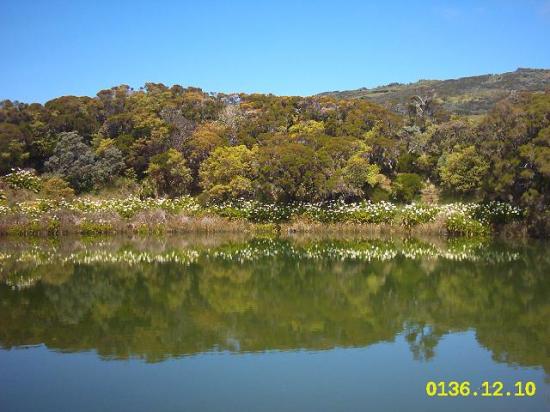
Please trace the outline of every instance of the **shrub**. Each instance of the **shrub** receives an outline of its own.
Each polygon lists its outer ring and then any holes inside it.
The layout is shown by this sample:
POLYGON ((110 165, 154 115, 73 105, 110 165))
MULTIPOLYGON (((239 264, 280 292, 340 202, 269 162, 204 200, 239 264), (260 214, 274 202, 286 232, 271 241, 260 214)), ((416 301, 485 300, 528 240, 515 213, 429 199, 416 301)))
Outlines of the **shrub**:
POLYGON ((249 149, 243 145, 231 147, 218 147, 211 153, 207 160, 203 162, 200 168, 200 183, 205 192, 205 197, 213 201, 225 201, 232 199, 244 197, 249 198, 253 193, 253 183, 256 177, 256 167, 255 163, 256 149, 249 149))
POLYGON ((477 205, 473 211, 472 216, 476 219, 487 224, 502 224, 509 223, 520 218, 522 215, 521 209, 507 203, 502 202, 492 201, 493 202, 484 203, 477 205))
POLYGON ((314 204, 301 204, 300 210, 306 217, 320 222, 331 223, 342 223, 346 222, 353 223, 388 223, 392 221, 395 215, 397 210, 396 206, 389 202, 383 202, 374 203, 370 201, 366 201, 348 204, 342 201, 322 202, 314 204))
POLYGON ((15 189, 25 189, 37 193, 40 191, 42 185, 42 181, 36 174, 34 170, 12 169, 12 172, 2 177, 2 179, 7 183, 10 188, 15 189))
POLYGON ((479 236, 485 236, 489 234, 490 230, 488 226, 479 221, 472 218, 465 214, 459 213, 454 213, 447 218, 446 223, 446 228, 449 234, 451 235, 468 236, 472 237, 479 236))
POLYGON ((146 173, 157 195, 163 195, 176 196, 189 193, 189 186, 192 181, 191 170, 187 167, 187 163, 181 153, 174 149, 169 149, 168 151, 152 157, 146 173))
POLYGON ((429 206, 415 204, 411 204, 403 207, 401 211, 401 224, 406 227, 409 228, 413 227, 419 224, 424 224, 433 221, 439 212, 438 208, 429 206))
POLYGON ((70 182, 71 186, 78 191, 90 190, 96 184, 96 173, 95 169, 96 159, 95 155, 90 147, 86 145, 83 138, 76 132, 59 133, 59 139, 55 147, 53 154, 45 163, 45 169, 55 174, 61 176, 70 182))
POLYGON ((118 176, 124 167, 124 163, 122 159, 122 153, 114 146, 106 147, 97 155, 85 142, 84 138, 75 132, 59 133, 59 138, 52 155, 45 163, 45 168, 53 173, 62 177, 69 182, 72 187, 80 192, 87 191, 109 183, 118 176))
POLYGON ((392 185, 394 198, 399 201, 406 202, 408 203, 414 200, 419 193, 423 185, 421 176, 417 174, 413 173, 400 173, 395 180, 392 185))
POLYGON ((489 169, 489 164, 486 159, 482 157, 474 146, 470 146, 463 149, 455 148, 455 152, 442 156, 440 161, 439 172, 442 184, 450 190, 459 193, 469 193, 479 189, 489 169))
POLYGON ((44 181, 40 194, 45 198, 54 200, 71 199, 74 197, 74 190, 69 186, 68 182, 57 176, 52 177, 48 178, 44 181))

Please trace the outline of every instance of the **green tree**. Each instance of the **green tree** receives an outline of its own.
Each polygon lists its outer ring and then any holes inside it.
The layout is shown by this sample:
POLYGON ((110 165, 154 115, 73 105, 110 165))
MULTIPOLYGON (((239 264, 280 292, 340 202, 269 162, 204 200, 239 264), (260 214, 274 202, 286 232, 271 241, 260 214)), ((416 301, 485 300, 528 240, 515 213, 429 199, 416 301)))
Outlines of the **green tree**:
POLYGON ((24 135, 20 128, 15 125, 8 123, 0 123, 0 174, 4 174, 8 172, 13 168, 17 168, 23 166, 25 162, 29 158, 29 154, 26 150, 26 147, 24 135))
POLYGON ((200 170, 200 185, 204 189, 207 199, 218 201, 240 198, 251 198, 254 194, 254 180, 257 174, 257 167, 256 163, 257 149, 249 149, 243 145, 232 147, 219 147, 214 150, 205 162, 202 163, 200 170))
POLYGON ((454 192, 462 194, 471 193, 481 188, 484 179, 489 169, 489 164, 478 152, 474 146, 469 146, 463 149, 459 149, 443 157, 439 169, 439 174, 443 185, 448 189, 454 192))
POLYGON ((396 178, 392 185, 393 195, 396 200, 404 202, 412 202, 419 194, 423 186, 422 176, 414 173, 399 173, 396 178))
MULTIPOLYGON (((69 182, 71 186, 79 192, 87 191, 92 189, 97 188, 110 184, 124 170, 124 163, 122 157, 122 153, 112 144, 101 145, 101 150, 95 154, 90 146, 86 145, 83 138, 75 132, 67 132, 65 133, 60 133, 53 154, 45 164, 46 170, 60 176, 69 182)), ((110 138, 103 141, 108 142, 110 138)))
POLYGON ((228 142, 226 135, 227 133, 227 128, 219 123, 211 122, 206 122, 195 129, 190 138, 184 143, 184 152, 189 160, 189 164, 196 182, 198 179, 199 170, 201 163, 208 158, 212 151, 219 147, 226 146, 228 142))
POLYGON ((315 201, 325 199, 330 192, 328 182, 332 164, 330 157, 301 143, 283 141, 279 142, 273 141, 260 148, 258 157, 259 169, 259 183, 261 190, 261 195, 265 200, 278 202, 299 201, 315 201))
POLYGON ((157 195, 163 195, 176 196, 189 193, 189 186, 192 180, 190 169, 187 167, 187 163, 180 152, 174 149, 170 149, 163 153, 153 156, 146 172, 147 178, 152 184, 157 195))
POLYGON ((350 193, 356 196, 362 197, 365 196, 368 190, 383 182, 383 175, 380 174, 380 168, 374 164, 370 164, 366 157, 360 154, 356 154, 349 159, 343 170, 343 174, 344 180, 350 193))
POLYGON ((75 189, 80 192, 92 189, 97 181, 96 164, 96 156, 90 147, 84 143, 84 139, 76 132, 65 132, 59 134, 57 143, 52 155, 45 164, 46 170, 63 177, 75 189))

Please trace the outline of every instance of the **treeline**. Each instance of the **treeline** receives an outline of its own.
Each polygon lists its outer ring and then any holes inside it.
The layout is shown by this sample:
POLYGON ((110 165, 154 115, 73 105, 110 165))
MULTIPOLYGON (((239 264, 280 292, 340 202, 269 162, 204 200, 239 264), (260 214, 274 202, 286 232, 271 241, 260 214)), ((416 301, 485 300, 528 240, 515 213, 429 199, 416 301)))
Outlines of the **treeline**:
POLYGON ((219 202, 237 199, 253 199, 265 202, 318 201, 334 199, 353 201, 364 199, 409 202, 422 196, 424 200, 435 202, 439 199, 498 200, 514 203, 525 208, 535 234, 550 233, 550 93, 519 94, 499 103, 484 117, 461 117, 445 112, 434 98, 418 97, 411 101, 408 116, 401 116, 365 100, 340 100, 329 97, 283 97, 255 94, 206 94, 199 89, 148 83, 139 91, 123 85, 99 92, 95 98, 66 96, 52 100, 43 105, 6 101, 0 102, 0 174, 9 174, 13 168, 31 168, 46 176, 52 193, 67 193, 67 184, 77 193, 111 191, 130 191, 141 196, 176 196, 184 194, 198 195, 204 202, 219 202))

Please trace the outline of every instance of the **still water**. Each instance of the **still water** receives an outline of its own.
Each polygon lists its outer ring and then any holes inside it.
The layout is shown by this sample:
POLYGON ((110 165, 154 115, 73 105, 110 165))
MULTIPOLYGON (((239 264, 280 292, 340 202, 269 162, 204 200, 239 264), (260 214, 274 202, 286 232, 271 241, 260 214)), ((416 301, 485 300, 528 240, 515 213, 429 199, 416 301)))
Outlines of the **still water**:
POLYGON ((547 243, 488 243, 483 241, 296 237, 283 239, 206 236, 197 237, 36 240, 6 239, 0 241, 0 411, 441 411, 550 411, 550 257, 547 243), (427 397, 425 389, 427 381, 468 381, 481 394, 483 381, 503 382, 503 397, 427 397), (531 397, 505 396, 518 381, 535 383, 537 392, 531 397))

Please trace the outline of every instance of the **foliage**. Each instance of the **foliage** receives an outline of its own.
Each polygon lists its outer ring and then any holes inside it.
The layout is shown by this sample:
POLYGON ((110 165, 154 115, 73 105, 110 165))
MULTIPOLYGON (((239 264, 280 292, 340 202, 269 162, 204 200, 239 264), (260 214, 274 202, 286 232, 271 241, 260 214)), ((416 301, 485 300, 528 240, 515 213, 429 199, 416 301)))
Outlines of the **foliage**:
POLYGON ((420 175, 413 173, 399 173, 392 186, 393 195, 398 201, 407 202, 407 203, 413 201, 418 195, 423 186, 422 178, 420 175))
POLYGON ((187 162, 183 157, 181 153, 174 149, 170 149, 166 152, 153 156, 146 172, 148 179, 152 184, 157 195, 162 195, 177 196, 189 193, 189 186, 192 180, 191 171, 187 166, 187 162))
POLYGON ((260 195, 261 199, 272 202, 283 202, 321 200, 326 197, 328 190, 327 185, 331 163, 330 158, 322 153, 316 152, 312 147, 296 142, 284 142, 278 141, 273 142, 278 144, 271 144, 261 147, 258 153, 260 195))
POLYGON ((370 187, 371 189, 381 182, 384 176, 379 173, 380 169, 378 165, 374 164, 370 164, 367 158, 359 153, 350 157, 343 170, 343 176, 345 181, 349 187, 349 191, 353 194, 360 197, 364 197, 370 187))
POLYGON ((64 200, 73 198, 75 194, 74 190, 70 187, 68 183, 60 177, 56 176, 52 176, 44 180, 41 188, 40 195, 48 199, 59 200, 64 200))
POLYGON ((0 123, 0 174, 3 174, 7 172, 12 168, 24 166, 25 161, 29 159, 29 154, 26 150, 26 145, 24 133, 15 125, 8 123, 0 123))
POLYGON ((416 226, 420 224, 425 224, 434 221, 439 212, 439 208, 430 206, 413 204, 409 204, 404 206, 400 211, 401 223, 404 226, 408 228, 416 226))
POLYGON ((202 165, 200 171, 200 183, 205 192, 207 199, 214 201, 227 201, 231 199, 250 198, 253 196, 254 192, 253 182, 257 174, 256 157, 257 149, 249 149, 243 145, 232 147, 217 147, 202 165))
MULTIPOLYGON (((217 202, 201 206, 195 198, 187 195, 171 198, 147 198, 141 199, 135 196, 109 199, 94 199, 86 197, 72 197, 70 189, 59 178, 53 177, 46 181, 45 187, 54 187, 39 194, 49 196, 21 202, 10 206, 2 206, 2 215, 6 217, 11 216, 16 221, 29 219, 37 223, 61 216, 66 212, 72 213, 77 220, 87 219, 91 222, 102 223, 96 216, 119 216, 125 219, 130 219, 141 213, 160 211, 162 216, 166 214, 177 215, 184 219, 189 217, 214 216, 255 223, 277 224, 294 221, 360 225, 367 224, 387 224, 408 229, 435 221, 445 225, 450 234, 467 236, 487 234, 493 225, 512 222, 521 218, 523 211, 511 205, 499 202, 491 202, 486 204, 464 203, 455 203, 438 206, 414 203, 407 205, 398 205, 384 201, 380 202, 364 201, 353 203, 337 200, 312 203, 302 202, 275 204, 243 199, 226 202, 217 202)), ((41 231, 37 228, 25 228, 26 233, 41 231)), ((113 226, 110 231, 117 231, 113 226)))
POLYGON ((439 170, 440 177, 443 185, 447 188, 460 193, 470 193, 477 190, 481 187, 484 178, 489 168, 489 164, 477 152, 475 146, 469 146, 465 148, 457 150, 443 157, 439 170))
POLYGON ((521 218, 522 214, 521 209, 507 203, 493 201, 484 203, 478 205, 472 210, 471 216, 475 219, 486 224, 505 224, 521 218))
MULTIPOLYGON (((123 85, 100 91, 95 98, 63 96, 43 104, 0 101, 0 174, 15 168, 28 168, 61 176, 78 194, 120 187, 119 176, 131 174, 128 191, 121 188, 121 194, 136 193, 135 185, 141 187, 141 196, 191 193, 208 202, 231 203, 240 198, 266 203, 314 203, 342 200, 349 202, 392 200, 409 203, 421 197, 424 203, 437 204, 441 188, 447 200, 459 198, 484 202, 503 201, 522 207, 532 233, 543 236, 550 225, 548 206, 550 198, 550 93, 516 93, 475 119, 445 112, 438 97, 420 95, 408 96, 395 113, 364 99, 344 99, 327 95, 306 97, 247 94, 209 94, 195 88, 148 83, 138 91, 123 85)), ((521 73, 522 76, 540 76, 538 72, 521 73)), ((393 85, 392 89, 408 89, 407 85, 393 85)), ((456 89, 456 83, 445 83, 446 88, 456 89)))
POLYGON ((123 170, 124 165, 121 152, 115 146, 110 146, 104 149, 98 157, 85 142, 83 138, 75 132, 64 132, 59 135, 59 139, 56 145, 52 155, 45 164, 45 168, 52 173, 60 176, 67 180, 74 189, 80 192, 90 190, 109 183, 123 170))
POLYGON ((459 213, 455 213, 447 218, 446 224, 446 228, 449 234, 454 235, 474 237, 477 236, 486 236, 490 231, 489 227, 485 225, 481 222, 472 218, 465 214, 459 213))
POLYGON ((29 170, 13 169, 11 173, 9 173, 1 178, 5 182, 13 189, 25 189, 37 193, 39 192, 42 186, 42 182, 40 178, 36 174, 34 170, 29 170))

